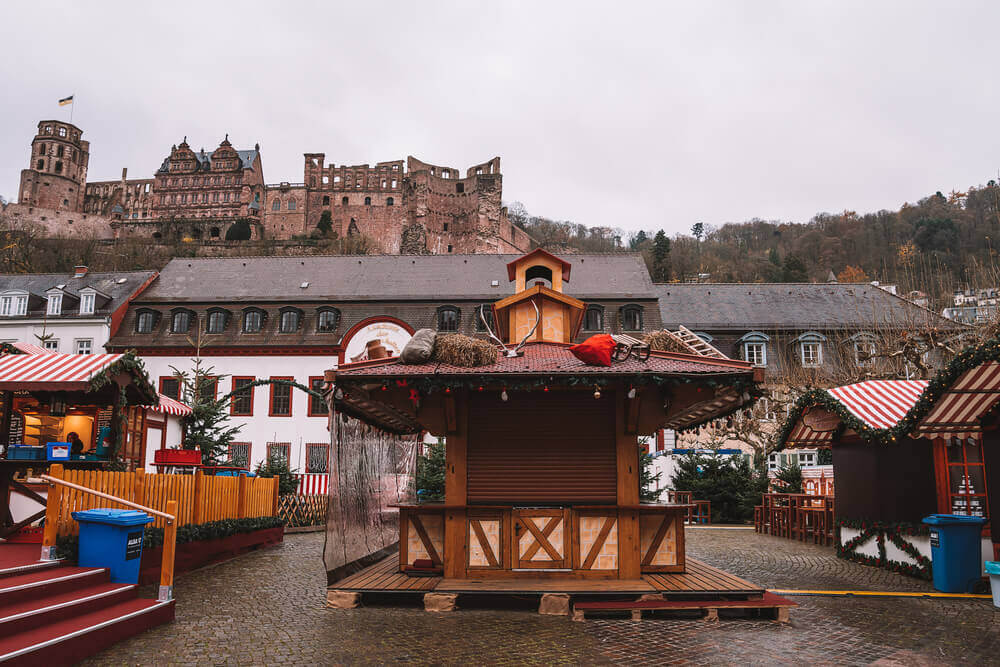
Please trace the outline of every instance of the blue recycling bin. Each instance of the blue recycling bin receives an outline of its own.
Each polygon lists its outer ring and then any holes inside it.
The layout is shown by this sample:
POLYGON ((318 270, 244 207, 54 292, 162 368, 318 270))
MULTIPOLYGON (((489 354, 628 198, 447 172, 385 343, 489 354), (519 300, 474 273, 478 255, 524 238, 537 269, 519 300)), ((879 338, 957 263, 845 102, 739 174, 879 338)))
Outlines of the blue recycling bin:
POLYGON ((138 582, 143 540, 144 526, 155 519, 144 512, 136 510, 104 509, 93 509, 71 513, 73 518, 80 523, 79 539, 78 566, 109 568, 111 582, 134 584, 138 582))
POLYGON ((981 558, 981 533, 985 518, 961 515, 935 514, 924 518, 922 522, 930 527, 930 540, 932 555, 933 585, 939 591, 949 593, 963 593, 972 592, 972 588, 982 577, 981 558))

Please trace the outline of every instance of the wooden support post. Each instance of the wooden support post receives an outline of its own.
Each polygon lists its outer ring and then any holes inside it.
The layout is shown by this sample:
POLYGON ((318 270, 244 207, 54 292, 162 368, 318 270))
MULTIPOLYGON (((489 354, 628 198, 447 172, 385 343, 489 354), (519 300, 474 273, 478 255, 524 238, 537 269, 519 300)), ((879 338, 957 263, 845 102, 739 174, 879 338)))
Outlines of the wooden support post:
POLYGON ((246 517, 247 503, 247 497, 249 489, 249 479, 247 476, 241 475, 237 478, 237 506, 236 510, 237 514, 237 518, 242 518, 246 517))
MULTIPOLYGON (((615 392, 616 412, 617 504, 621 506, 636 506, 639 501, 639 464, 637 435, 627 433, 628 416, 627 411, 629 402, 626 397, 627 387, 619 386, 615 392)), ((619 579, 639 579, 641 575, 641 563, 639 525, 639 512, 633 509, 619 509, 618 518, 619 579)))
POLYGON ((205 523, 204 513, 205 493, 205 486, 206 484, 204 472, 200 468, 195 470, 194 481, 192 517, 193 524, 200 524, 205 523))
POLYGON ((445 578, 464 578, 466 574, 467 513, 464 507, 467 503, 468 396, 463 392, 456 401, 456 432, 447 436, 446 452, 445 495, 446 504, 458 507, 445 511, 445 540, 443 557, 444 563, 443 573, 445 578))
MULTIPOLYGON (((61 485, 49 482, 46 506, 45 524, 40 559, 44 561, 49 560, 57 560, 56 545, 58 534, 60 509, 62 494, 62 489, 61 485)), ((51 465, 48 475, 61 480, 64 476, 64 465, 56 463, 51 465)))
POLYGON ((278 516, 279 512, 279 479, 277 476, 272 478, 273 484, 273 493, 272 512, 271 516, 278 516))
POLYGON ((168 521, 165 527, 162 551, 161 574, 158 596, 159 601, 173 600, 173 586, 177 524, 177 500, 169 500, 166 504, 165 512, 175 517, 172 521, 168 521))
POLYGON ((137 504, 145 505, 145 472, 143 468, 137 468, 134 475, 133 492, 132 501, 137 504))

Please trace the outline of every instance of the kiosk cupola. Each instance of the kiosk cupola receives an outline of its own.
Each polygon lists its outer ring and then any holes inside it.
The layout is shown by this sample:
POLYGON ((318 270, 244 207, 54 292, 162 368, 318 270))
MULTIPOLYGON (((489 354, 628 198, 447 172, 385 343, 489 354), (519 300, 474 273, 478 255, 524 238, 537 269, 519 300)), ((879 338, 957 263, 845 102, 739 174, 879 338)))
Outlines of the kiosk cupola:
POLYGON ((494 317, 498 330, 498 335, 507 343, 516 343, 525 339, 530 342, 570 343, 581 326, 585 307, 584 303, 563 293, 564 283, 569 282, 571 269, 570 263, 542 249, 537 249, 507 264, 509 280, 515 282, 515 295, 494 303, 494 317))

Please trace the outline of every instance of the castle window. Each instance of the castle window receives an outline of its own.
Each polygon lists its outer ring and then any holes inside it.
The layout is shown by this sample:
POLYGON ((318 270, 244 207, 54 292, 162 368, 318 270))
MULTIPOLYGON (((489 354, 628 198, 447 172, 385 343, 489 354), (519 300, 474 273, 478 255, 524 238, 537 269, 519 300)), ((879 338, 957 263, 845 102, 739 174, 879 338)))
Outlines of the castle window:
POLYGON ((453 251, 453 247, 450 243, 447 247, 447 252, 450 253, 453 251))
POLYGON ((220 193, 217 192, 213 193, 212 200, 214 202, 218 202, 219 200, 219 194, 220 193))
POLYGON ((330 198, 327 194, 327 196, 323 196, 322 201, 322 205, 327 206, 331 205, 330 204, 330 198))
POLYGON ((153 238, 156 239, 161 239, 162 237, 162 233, 158 232, 154 232, 153 234, 153 238))
POLYGON ((60 173, 62 172, 62 163, 61 161, 57 161, 55 165, 55 173, 59 174, 60 173))
POLYGON ((392 188, 396 188, 397 186, 397 182, 396 180, 392 180, 391 185, 392 188))
POLYGON ((219 238, 220 236, 220 229, 217 227, 212 227, 210 230, 210 234, 211 238, 219 238))
POLYGON ((178 334, 182 334, 187 333, 190 329, 192 319, 192 313, 187 310, 178 310, 173 313, 171 320, 171 333, 178 334))
POLYGON ((141 310, 137 313, 136 326, 136 333, 147 334, 152 332, 156 321, 156 312, 151 310, 141 310))
POLYGON ((642 331, 642 320, 643 310, 641 306, 631 304, 622 307, 620 312, 623 331, 642 331))
POLYGON ((46 145, 45 143, 39 143, 39 154, 44 156, 46 145))
POLYGON ((586 308, 584 319, 583 329, 587 331, 601 331, 604 327, 603 321, 604 311, 603 307, 596 305, 591 305, 586 308))
POLYGON ((393 206, 394 204, 394 198, 389 196, 386 200, 386 206, 393 206))
POLYGON ((51 125, 47 125, 45 128, 45 133, 51 135, 52 133, 52 127, 51 125))
POLYGON ((437 311, 437 330, 441 332, 454 332, 458 331, 460 317, 460 313, 459 309, 453 306, 440 306, 437 311))
POLYGON ((44 168, 44 159, 39 159, 37 162, 37 170, 43 170, 44 168))
POLYGON ((280 333, 295 333, 298 329, 300 324, 302 313, 297 309, 288 308, 282 311, 280 319, 279 328, 280 333))
POLYGON ((59 136, 62 137, 66 137, 67 135, 67 131, 65 127, 59 127, 58 132, 59 136))
POLYGON ((339 176, 334 176, 333 182, 335 183, 333 184, 339 184, 341 181, 341 177, 339 176))
POLYGON ((456 193, 464 193, 464 184, 462 183, 456 183, 456 193))
POLYGON ((262 310, 256 309, 249 309, 244 311, 243 320, 243 332, 252 334, 260 332, 262 328, 265 314, 262 310))
POLYGON ((223 199, 227 202, 230 201, 230 194, 232 193, 226 192, 225 191, 223 199))
POLYGON ((334 332, 339 324, 340 316, 339 310, 332 308, 326 308, 319 311, 317 318, 317 331, 324 333, 334 332))
POLYGON ((62 146, 58 146, 57 149, 56 153, 57 157, 63 157, 64 155, 64 147, 62 146))
POLYGON ((344 196, 341 201, 342 205, 347 206, 349 201, 348 197, 344 196))
POLYGON ((221 333, 225 330, 228 318, 228 314, 225 310, 217 309, 215 310, 209 311, 206 323, 206 332, 212 334, 217 334, 221 333))
POLYGON ((296 201, 294 200, 289 200, 287 204, 288 211, 289 210, 296 210, 297 206, 296 201))
POLYGON ((370 206, 371 204, 371 197, 365 197, 364 202, 364 203, 366 206, 370 206))
POLYGON ((280 200, 275 200, 273 201, 272 206, 272 210, 275 211, 279 211, 280 209, 280 200))

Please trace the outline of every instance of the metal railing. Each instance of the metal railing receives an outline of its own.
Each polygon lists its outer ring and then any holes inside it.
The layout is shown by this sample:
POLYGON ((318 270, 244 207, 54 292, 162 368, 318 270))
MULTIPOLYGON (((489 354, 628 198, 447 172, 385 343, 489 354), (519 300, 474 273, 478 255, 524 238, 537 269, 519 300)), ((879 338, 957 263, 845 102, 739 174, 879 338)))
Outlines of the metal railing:
POLYGON ((163 518, 165 522, 160 581, 157 600, 166 601, 173 599, 173 585, 177 522, 177 500, 167 500, 165 513, 118 497, 63 480, 64 470, 62 464, 53 464, 49 473, 40 477, 49 484, 43 540, 41 551, 41 560, 56 560, 56 544, 58 535, 61 494, 64 487, 92 495, 163 518))

